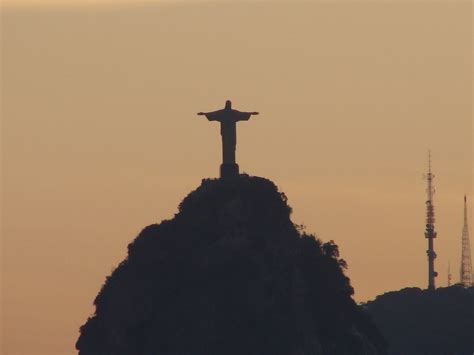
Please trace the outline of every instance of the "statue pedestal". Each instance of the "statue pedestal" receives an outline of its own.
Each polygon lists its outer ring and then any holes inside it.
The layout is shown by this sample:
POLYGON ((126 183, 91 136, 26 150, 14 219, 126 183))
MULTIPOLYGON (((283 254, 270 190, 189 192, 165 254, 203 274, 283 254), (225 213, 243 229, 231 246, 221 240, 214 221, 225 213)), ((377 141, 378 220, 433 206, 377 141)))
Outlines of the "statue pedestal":
POLYGON ((239 176, 239 168, 238 164, 221 164, 220 169, 220 177, 223 179, 237 177, 239 176))

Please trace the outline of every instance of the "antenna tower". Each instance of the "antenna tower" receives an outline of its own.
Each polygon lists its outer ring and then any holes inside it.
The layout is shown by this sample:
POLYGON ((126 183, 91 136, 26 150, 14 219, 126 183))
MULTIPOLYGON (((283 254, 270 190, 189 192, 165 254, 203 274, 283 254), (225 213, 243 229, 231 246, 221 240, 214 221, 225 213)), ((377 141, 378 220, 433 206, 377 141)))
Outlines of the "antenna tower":
POLYGON ((428 198, 426 202, 426 223, 425 236, 428 240, 428 250, 426 251, 428 259, 428 290, 435 290, 435 277, 437 276, 437 272, 434 269, 434 261, 437 255, 434 250, 434 240, 437 235, 434 225, 435 221, 435 217, 433 201, 433 196, 435 192, 433 185, 433 180, 435 176, 431 171, 431 154, 429 150, 428 155, 428 172, 426 176, 427 184, 427 196, 428 198))
POLYGON ((447 279, 447 285, 448 287, 451 286, 452 276, 450 268, 450 262, 448 262, 448 266, 447 279))
POLYGON ((469 233, 468 229, 467 206, 467 200, 465 195, 464 197, 464 223, 462 231, 462 255, 461 259, 460 280, 461 284, 465 287, 469 287, 473 285, 472 270, 472 266, 470 248, 469 233))

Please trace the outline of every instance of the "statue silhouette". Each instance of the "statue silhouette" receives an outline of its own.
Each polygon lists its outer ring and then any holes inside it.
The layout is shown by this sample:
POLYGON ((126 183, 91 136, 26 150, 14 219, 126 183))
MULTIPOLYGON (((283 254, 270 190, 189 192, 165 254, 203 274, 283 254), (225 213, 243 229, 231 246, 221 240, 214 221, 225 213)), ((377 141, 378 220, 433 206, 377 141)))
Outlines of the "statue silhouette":
POLYGON ((223 162, 220 168, 220 174, 221 178, 227 178, 234 177, 239 175, 239 168, 236 162, 235 154, 236 146, 236 122, 249 120, 252 115, 258 115, 258 112, 243 112, 232 109, 232 105, 230 100, 226 100, 225 108, 217 111, 209 112, 199 112, 198 115, 204 115, 210 121, 218 121, 221 125, 222 146, 223 152, 223 162))

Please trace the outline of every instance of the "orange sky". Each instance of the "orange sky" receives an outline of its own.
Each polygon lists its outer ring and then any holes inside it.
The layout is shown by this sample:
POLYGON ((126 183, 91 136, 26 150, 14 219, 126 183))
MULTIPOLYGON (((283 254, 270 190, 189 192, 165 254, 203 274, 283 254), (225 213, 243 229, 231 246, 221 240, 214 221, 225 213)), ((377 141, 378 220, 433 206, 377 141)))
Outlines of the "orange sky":
POLYGON ((432 148, 436 190, 438 284, 445 286, 448 261, 457 281, 461 242, 463 193, 472 193, 472 6, 471 2, 355 1, 288 3, 268 1, 259 3, 189 2, 118 6, 108 4, 73 7, 55 5, 39 6, 7 0, 2 10, 2 297, 3 355, 72 355, 79 327, 93 310, 91 304, 105 278, 125 255, 127 245, 144 226, 172 217, 183 197, 205 177, 217 176, 221 156, 219 127, 194 113, 221 108, 228 97, 237 109, 260 111, 260 115, 238 125, 237 158, 243 172, 270 178, 285 192, 294 211, 293 222, 303 223, 323 240, 335 239, 347 264, 358 302, 369 299, 383 292, 409 286, 427 287, 426 242, 423 236, 424 218, 426 152, 432 148))

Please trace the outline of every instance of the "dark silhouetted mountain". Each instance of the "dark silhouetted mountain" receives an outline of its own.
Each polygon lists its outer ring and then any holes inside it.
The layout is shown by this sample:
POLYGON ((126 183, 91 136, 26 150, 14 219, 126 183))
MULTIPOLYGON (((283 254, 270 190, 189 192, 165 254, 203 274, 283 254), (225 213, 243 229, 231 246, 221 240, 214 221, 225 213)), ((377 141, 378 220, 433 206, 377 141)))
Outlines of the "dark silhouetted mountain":
POLYGON ((294 225, 290 219, 291 210, 285 197, 270 180, 241 175, 231 180, 204 180, 199 188, 189 194, 182 202, 174 218, 145 228, 128 247, 128 256, 107 279, 95 300, 96 312, 81 328, 77 347, 82 355, 253 355, 384 354, 385 342, 369 317, 352 299, 353 289, 343 271, 346 262, 339 258, 338 248, 333 242, 323 243, 294 225))
POLYGON ((399 291, 386 293, 369 302, 365 306, 390 345, 389 354, 394 355, 470 355, 474 354, 474 287, 467 289, 456 285, 446 288, 442 288, 432 291, 415 288, 406 288, 399 291))

